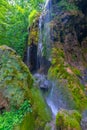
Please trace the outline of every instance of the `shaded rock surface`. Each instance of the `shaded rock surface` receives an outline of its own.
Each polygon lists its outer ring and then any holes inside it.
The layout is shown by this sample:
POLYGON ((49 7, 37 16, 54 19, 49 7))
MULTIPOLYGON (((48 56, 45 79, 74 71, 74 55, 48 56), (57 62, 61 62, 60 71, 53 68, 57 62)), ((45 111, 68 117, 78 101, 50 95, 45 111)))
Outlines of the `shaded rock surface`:
POLYGON ((65 1, 62 0, 58 1, 54 1, 53 4, 52 8, 53 8, 52 14, 52 18, 49 24, 50 24, 51 32, 51 41, 50 41, 53 47, 60 47, 60 43, 61 44, 63 48, 65 53, 66 61, 73 66, 77 66, 78 68, 83 70, 85 68, 84 66, 86 65, 87 57, 86 58, 87 52, 86 50, 87 46, 87 23, 87 14, 85 9, 83 12, 83 10, 87 4, 87 2, 85 1, 76 1, 72 0, 72 1, 69 0, 65 1))
POLYGON ((48 80, 46 75, 42 74, 42 75, 38 73, 34 74, 35 79, 38 85, 41 89, 48 90, 50 88, 51 88, 52 83, 50 82, 52 81, 48 80))
POLYGON ((87 22, 87 14, 85 9, 83 12, 83 9, 87 3, 85 0, 83 1, 77 0, 61 0, 57 1, 56 0, 52 1, 52 16, 50 22, 47 24, 50 24, 50 28, 51 34, 50 32, 51 37, 50 42, 52 49, 51 54, 51 66, 49 70, 49 76, 53 77, 61 82, 65 87, 66 89, 68 86, 69 92, 72 96, 71 97, 72 99, 75 103, 75 109, 80 109, 81 111, 87 108, 87 98, 85 90, 86 82, 86 74, 84 74, 84 70, 86 69, 87 65, 87 22), (81 80, 83 76, 83 83, 79 81, 81 80))

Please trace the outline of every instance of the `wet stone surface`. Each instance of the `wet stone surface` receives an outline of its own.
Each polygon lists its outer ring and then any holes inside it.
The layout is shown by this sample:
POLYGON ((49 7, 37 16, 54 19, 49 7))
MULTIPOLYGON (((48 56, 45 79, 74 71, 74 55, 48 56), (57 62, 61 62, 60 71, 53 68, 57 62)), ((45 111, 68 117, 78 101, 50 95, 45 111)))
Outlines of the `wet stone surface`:
POLYGON ((81 122, 81 124, 82 130, 87 130, 87 110, 85 110, 82 115, 83 116, 81 122))
POLYGON ((34 77, 36 81, 37 85, 38 84, 40 89, 47 90, 51 87, 51 83, 47 78, 45 75, 37 74, 35 74, 34 77))

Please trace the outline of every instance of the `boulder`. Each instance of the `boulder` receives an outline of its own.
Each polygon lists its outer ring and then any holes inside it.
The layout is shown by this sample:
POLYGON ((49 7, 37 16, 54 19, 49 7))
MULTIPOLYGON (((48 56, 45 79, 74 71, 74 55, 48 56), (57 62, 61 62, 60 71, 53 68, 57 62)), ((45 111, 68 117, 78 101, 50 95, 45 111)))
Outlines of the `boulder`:
POLYGON ((38 73, 34 75, 36 81, 40 89, 47 90, 51 87, 51 83, 44 74, 40 74, 38 73))
MULTIPOLYGON (((23 117, 26 116, 26 113, 30 113, 30 105, 29 101, 30 99, 29 97, 30 93, 30 89, 33 83, 33 79, 29 71, 29 70, 26 65, 22 62, 21 58, 17 55, 16 56, 16 52, 12 49, 4 45, 2 46, 0 46, 0 114, 0 129, 9 130, 13 130, 13 126, 20 124, 22 121, 25 122, 26 122, 26 126, 30 123, 25 121, 27 121, 27 119, 23 117)), ((23 130, 28 130, 28 128, 27 127, 23 130)), ((16 130, 20 130, 20 128, 16 130)), ((22 130, 22 128, 21 126, 21 130, 22 130)), ((30 117, 29 115, 28 118, 30 117)), ((32 125, 33 127, 33 122, 32 125)), ((22 125, 24 128, 23 124, 22 125)))
POLYGON ((15 51, 10 48, 6 46, 0 46, 0 92, 2 96, 0 97, 4 98, 1 100, 7 100, 9 108, 12 108, 14 106, 15 108, 19 108, 22 103, 27 99, 27 94, 29 93, 29 89, 32 85, 33 81, 32 77, 28 69, 25 64, 24 64, 19 56, 17 56, 15 51))
POLYGON ((56 117, 56 124, 57 130, 61 130, 59 129, 64 130, 81 130, 80 123, 81 120, 81 116, 79 112, 75 110, 67 110, 61 109, 58 113, 56 117))

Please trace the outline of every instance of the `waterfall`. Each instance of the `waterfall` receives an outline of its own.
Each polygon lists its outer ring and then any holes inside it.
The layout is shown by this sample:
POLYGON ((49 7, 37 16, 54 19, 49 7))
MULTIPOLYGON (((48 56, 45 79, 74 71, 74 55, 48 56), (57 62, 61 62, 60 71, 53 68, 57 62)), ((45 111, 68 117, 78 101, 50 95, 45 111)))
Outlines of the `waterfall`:
POLYGON ((50 81, 52 82, 52 86, 50 92, 46 98, 47 103, 50 108, 52 112, 53 117, 55 117, 60 109, 62 108, 66 109, 67 107, 68 109, 66 101, 64 99, 64 95, 62 93, 61 87, 62 88, 64 87, 62 86, 58 83, 55 82, 57 81, 53 82, 55 81, 50 81))
MULTIPOLYGON (((59 86, 61 85, 59 83, 55 83, 55 81, 48 80, 47 73, 50 66, 51 53, 50 30, 50 25, 52 9, 51 0, 47 0, 44 7, 43 11, 39 19, 39 38, 38 47, 32 42, 33 43, 29 45, 27 49, 27 65, 31 66, 30 67, 31 72, 34 74, 34 77, 36 80, 35 84, 42 90, 44 90, 44 94, 43 96, 45 99, 47 104, 51 110, 53 118, 54 117, 55 117, 57 113, 60 109, 61 108, 68 108, 68 102, 67 104, 66 99, 70 99, 66 97, 66 92, 67 94, 69 93, 65 91, 63 86, 59 86), (47 91, 51 91, 47 93, 49 94, 47 95, 45 95, 46 90, 47 91), (35 71, 38 69, 40 71, 35 71), (46 70, 46 74, 45 72, 46 70), (51 81, 51 85, 50 83, 51 81)), ((68 96, 69 98, 71 95, 68 96)), ((71 102, 71 99, 70 100, 71 102)))
MULTIPOLYGON (((55 118, 56 115, 61 108, 67 109, 71 107, 69 106, 67 100, 66 102, 67 97, 66 96, 69 95, 67 91, 65 89, 64 91, 64 86, 61 86, 60 83, 57 82, 53 80, 49 80, 46 75, 37 73, 36 74, 35 72, 34 77, 36 80, 35 84, 38 84, 39 88, 43 91, 41 91, 43 95, 44 99, 45 97, 46 102, 50 109, 52 113, 52 117, 55 118), (67 95, 66 94, 67 92, 67 95)), ((70 101, 71 103, 71 100, 70 101)))
POLYGON ((49 61, 50 57, 50 49, 51 51, 50 47, 51 49, 50 38, 50 27, 49 23, 51 18, 51 0, 46 0, 46 2, 42 13, 39 19, 39 36, 38 49, 37 53, 38 57, 38 65, 39 67, 37 68, 41 68, 41 65, 42 67, 45 63, 46 65, 46 62, 44 63, 45 60, 49 61))

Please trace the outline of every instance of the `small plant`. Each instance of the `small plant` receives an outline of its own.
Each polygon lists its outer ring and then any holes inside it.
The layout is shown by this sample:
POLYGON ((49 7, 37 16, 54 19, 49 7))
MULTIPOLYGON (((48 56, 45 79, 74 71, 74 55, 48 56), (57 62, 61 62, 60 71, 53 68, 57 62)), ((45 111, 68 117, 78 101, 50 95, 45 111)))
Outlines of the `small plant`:
POLYGON ((32 112, 32 110, 30 106, 30 103, 27 99, 21 106, 19 109, 20 110, 12 110, 9 112, 5 112, 1 115, 0 116, 0 130, 13 130, 14 126, 21 123, 23 119, 24 115, 25 116, 27 112, 32 112))

